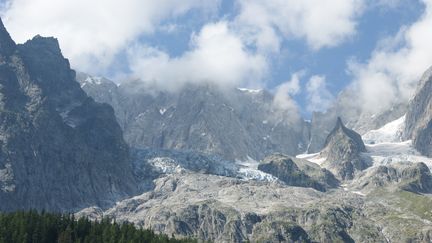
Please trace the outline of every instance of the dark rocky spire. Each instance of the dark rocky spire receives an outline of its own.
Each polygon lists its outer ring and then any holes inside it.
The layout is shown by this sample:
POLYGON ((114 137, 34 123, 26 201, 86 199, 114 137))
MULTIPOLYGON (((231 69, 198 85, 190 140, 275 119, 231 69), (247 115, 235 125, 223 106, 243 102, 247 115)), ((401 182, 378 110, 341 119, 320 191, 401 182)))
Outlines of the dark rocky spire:
POLYGON ((0 17, 0 55, 3 56, 7 56, 11 55, 14 51, 16 46, 14 41, 11 38, 8 32, 4 26, 2 21, 0 17))

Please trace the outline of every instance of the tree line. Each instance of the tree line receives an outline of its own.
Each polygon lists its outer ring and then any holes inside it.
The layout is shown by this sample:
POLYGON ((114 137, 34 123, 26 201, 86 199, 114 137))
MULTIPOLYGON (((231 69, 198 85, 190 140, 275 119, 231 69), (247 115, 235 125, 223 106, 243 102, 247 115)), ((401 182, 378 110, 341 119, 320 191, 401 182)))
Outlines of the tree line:
POLYGON ((76 219, 73 214, 60 214, 32 211, 22 212, 0 213, 0 243, 51 243, 55 242, 62 243, 176 243, 197 242, 196 240, 190 239, 177 239, 161 234, 157 234, 150 230, 136 228, 132 223, 118 223, 108 217, 98 221, 92 221, 87 218, 82 218, 76 219))

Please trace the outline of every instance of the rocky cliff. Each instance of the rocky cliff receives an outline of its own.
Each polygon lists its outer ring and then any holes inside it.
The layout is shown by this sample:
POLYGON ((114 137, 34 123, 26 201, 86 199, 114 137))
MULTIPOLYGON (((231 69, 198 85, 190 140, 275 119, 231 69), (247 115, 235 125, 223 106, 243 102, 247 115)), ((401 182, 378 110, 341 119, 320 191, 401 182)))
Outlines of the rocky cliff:
POLYGON ((119 199, 132 195, 136 190, 130 162, 128 147, 122 137, 122 131, 115 119, 114 112, 110 106, 97 103, 87 96, 75 80, 75 72, 70 69, 68 60, 63 57, 56 39, 37 36, 21 45, 15 45, 0 20, 0 210, 45 209, 52 211, 69 211, 92 205, 107 206, 119 199))
POLYGON ((226 159, 237 159, 244 160, 249 157, 259 160, 268 155, 279 152, 285 154, 294 155, 305 151, 309 140, 309 128, 307 123, 294 115, 279 109, 273 104, 273 95, 264 90, 230 89, 225 90, 209 85, 191 85, 173 93, 157 91, 150 93, 142 88, 143 84, 138 81, 123 83, 119 86, 104 78, 96 78, 81 73, 76 76, 85 92, 97 101, 107 103, 113 106, 118 120, 124 131, 125 138, 129 145, 138 148, 157 148, 190 150, 220 155, 226 159))
POLYGON ((421 79, 414 97, 410 102, 408 111, 406 116, 405 129, 405 138, 413 140, 413 144, 416 149, 423 154, 427 156, 432 157, 432 67, 426 71, 421 79))

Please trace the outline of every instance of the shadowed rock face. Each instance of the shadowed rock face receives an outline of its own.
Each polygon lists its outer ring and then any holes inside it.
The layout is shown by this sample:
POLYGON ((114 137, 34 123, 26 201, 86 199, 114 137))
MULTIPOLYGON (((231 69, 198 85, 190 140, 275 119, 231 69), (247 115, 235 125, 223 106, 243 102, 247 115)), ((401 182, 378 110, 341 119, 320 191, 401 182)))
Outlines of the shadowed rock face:
POLYGON ((366 152, 365 146, 359 134, 347 128, 343 125, 342 121, 339 117, 335 127, 326 139, 325 148, 322 153, 326 158, 324 166, 335 174, 337 178, 344 180, 349 180, 353 178, 356 171, 361 171, 367 168, 368 164, 361 158, 361 152, 366 152))
POLYGON ((406 116, 405 131, 405 137, 408 139, 413 139, 413 144, 416 149, 424 155, 432 158, 432 67, 428 70, 427 70, 420 81, 416 94, 410 103, 408 111, 406 116))
MULTIPOLYGON (((7 56, 14 52, 15 48, 15 44, 14 42, 11 38, 9 34, 5 28, 0 18, 0 55, 3 59, 6 55, 7 56)), ((0 59, 0 61, 4 61, 2 60, 0 59)))
POLYGON ((258 169, 274 176, 280 180, 291 186, 310 187, 320 191, 325 191, 329 188, 337 187, 339 183, 332 173, 324 169, 322 169, 318 166, 307 161, 296 159, 280 154, 272 155, 265 158, 258 167, 258 169))
POLYGON ((135 185, 130 166, 128 147, 123 139, 121 130, 115 119, 113 109, 107 105, 96 103, 83 92, 75 80, 75 72, 70 69, 68 60, 63 57, 56 39, 37 36, 24 44, 16 46, 0 21, 0 210, 14 210, 34 208, 55 211, 69 211, 92 205, 108 206, 116 200, 129 196, 135 192, 135 185))

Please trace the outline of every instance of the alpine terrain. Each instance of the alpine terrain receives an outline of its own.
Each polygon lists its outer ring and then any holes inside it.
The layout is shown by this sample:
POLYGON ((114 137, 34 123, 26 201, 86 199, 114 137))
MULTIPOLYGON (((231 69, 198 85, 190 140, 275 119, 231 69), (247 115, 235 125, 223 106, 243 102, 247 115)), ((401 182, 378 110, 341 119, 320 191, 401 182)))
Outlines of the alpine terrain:
POLYGON ((63 56, 56 38, 37 36, 23 44, 15 44, 0 20, 0 211, 7 212, 35 209, 39 211, 74 213, 72 219, 83 217, 103 223, 108 217, 117 223, 126 222, 125 230, 131 224, 138 228, 148 229, 174 237, 208 242, 432 242, 432 68, 425 72, 412 99, 408 102, 395 103, 391 109, 372 114, 353 105, 350 101, 354 91, 348 88, 340 93, 335 102, 326 112, 314 112, 309 122, 278 104, 273 91, 223 87, 210 84, 189 84, 175 91, 153 90, 139 80, 115 81, 72 70, 68 61, 63 56))

